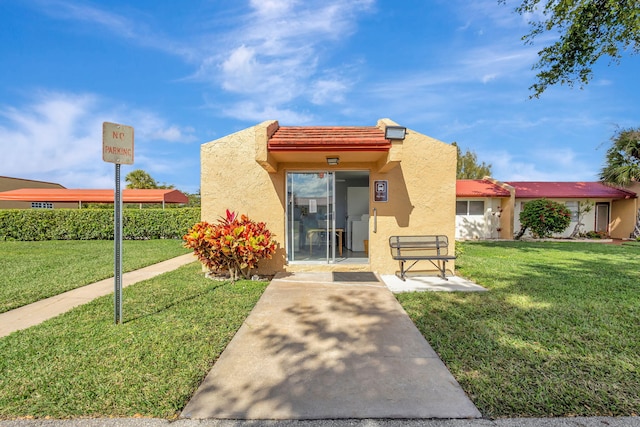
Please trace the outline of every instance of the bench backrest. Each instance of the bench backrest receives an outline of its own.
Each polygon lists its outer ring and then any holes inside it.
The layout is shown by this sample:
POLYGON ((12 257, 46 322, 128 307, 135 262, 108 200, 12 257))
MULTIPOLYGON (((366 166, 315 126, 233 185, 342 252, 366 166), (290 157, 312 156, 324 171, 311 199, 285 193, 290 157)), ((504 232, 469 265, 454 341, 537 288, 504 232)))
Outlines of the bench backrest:
POLYGON ((390 236, 389 241, 392 256, 430 256, 434 255, 439 256, 444 256, 448 255, 448 238, 444 235, 423 235, 421 236, 390 236))

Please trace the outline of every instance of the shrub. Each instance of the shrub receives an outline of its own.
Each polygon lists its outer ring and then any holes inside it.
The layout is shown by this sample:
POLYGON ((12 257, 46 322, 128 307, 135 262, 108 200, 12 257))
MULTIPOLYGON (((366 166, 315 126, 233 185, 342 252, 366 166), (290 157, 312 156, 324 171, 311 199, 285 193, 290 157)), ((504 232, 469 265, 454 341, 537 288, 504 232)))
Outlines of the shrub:
POLYGON ((519 216, 521 225, 521 229, 515 239, 519 239, 525 233, 527 229, 530 229, 534 237, 541 238, 549 237, 555 233, 560 233, 567 229, 571 220, 571 211, 564 205, 548 199, 540 199, 527 202, 519 216))
POLYGON ((604 232, 589 231, 585 233, 582 235, 586 238, 591 239, 603 239, 607 238, 607 234, 608 233, 604 232))
MULTIPOLYGON (((114 213, 112 209, 75 209, 31 210, 6 209, 0 211, 0 239, 29 241, 48 240, 113 240, 114 218, 114 213)), ((193 223, 200 219, 200 208, 181 208, 179 209, 123 209, 123 239, 132 240, 164 238, 169 239, 180 239, 193 223)))
POLYGON ((184 246, 193 250, 199 261, 211 271, 228 271, 232 281, 238 280, 240 273, 245 278, 250 278, 250 271, 256 267, 259 260, 264 259, 270 259, 276 250, 276 242, 272 240, 270 231, 266 229, 265 222, 256 223, 243 214, 238 218, 237 213, 226 210, 226 218, 220 218, 217 224, 210 224, 206 222, 200 222, 194 225, 183 238, 185 242, 184 246))

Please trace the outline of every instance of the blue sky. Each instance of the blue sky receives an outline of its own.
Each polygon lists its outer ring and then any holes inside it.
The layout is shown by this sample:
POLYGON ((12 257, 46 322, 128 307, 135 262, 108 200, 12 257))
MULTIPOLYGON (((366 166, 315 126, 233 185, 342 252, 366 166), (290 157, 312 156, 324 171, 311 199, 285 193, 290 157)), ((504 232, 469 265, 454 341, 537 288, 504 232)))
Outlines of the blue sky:
POLYGON ((626 55, 618 66, 604 61, 596 66, 594 80, 582 89, 559 86, 546 91, 540 99, 529 99, 529 86, 535 82, 532 67, 547 35, 532 46, 523 44, 520 37, 528 32, 527 18, 514 13, 515 1, 502 5, 496 0, 234 0, 194 0, 187 2, 156 0, 119 1, 47 0, 0 0, 0 150, 0 175, 57 182, 69 188, 114 188, 114 165, 102 162, 102 122, 109 121, 135 127, 135 165, 123 166, 122 175, 140 167, 159 181, 193 193, 199 188, 200 145, 265 120, 277 119, 283 125, 339 125, 370 126, 383 117, 448 143, 455 141, 493 166, 493 177, 502 180, 596 180, 615 129, 640 126, 640 57, 626 55))

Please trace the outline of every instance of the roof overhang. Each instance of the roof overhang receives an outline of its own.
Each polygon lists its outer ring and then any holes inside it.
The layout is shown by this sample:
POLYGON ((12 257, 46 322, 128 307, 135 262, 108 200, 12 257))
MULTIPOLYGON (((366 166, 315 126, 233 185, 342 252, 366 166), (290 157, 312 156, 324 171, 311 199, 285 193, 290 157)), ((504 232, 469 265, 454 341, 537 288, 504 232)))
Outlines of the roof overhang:
POLYGON ((401 154, 401 141, 393 141, 385 138, 384 129, 376 126, 362 127, 318 127, 314 126, 306 127, 281 127, 274 122, 256 135, 256 161, 262 165, 268 172, 274 173, 283 165, 295 165, 311 167, 327 167, 327 158, 339 158, 339 165, 343 167, 369 165, 373 164, 378 171, 385 172, 399 163, 401 154))

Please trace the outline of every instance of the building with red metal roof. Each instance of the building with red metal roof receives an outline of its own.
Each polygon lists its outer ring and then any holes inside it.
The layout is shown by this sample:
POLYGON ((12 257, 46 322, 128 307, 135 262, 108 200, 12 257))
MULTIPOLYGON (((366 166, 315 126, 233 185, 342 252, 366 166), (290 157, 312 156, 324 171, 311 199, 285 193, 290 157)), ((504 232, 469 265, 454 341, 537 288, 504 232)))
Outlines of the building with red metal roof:
POLYGON ((520 228, 519 214, 527 201, 535 199, 547 198, 566 205, 573 212, 572 223, 561 237, 568 237, 573 231, 580 219, 580 231, 585 232, 593 231, 617 238, 627 238, 633 232, 639 208, 636 190, 640 191, 640 184, 631 189, 609 186, 599 182, 549 182, 531 181, 523 182, 517 181, 502 182, 486 177, 480 180, 458 180, 456 187, 457 204, 456 215, 456 237, 468 239, 497 238, 512 238, 514 232, 520 228))

